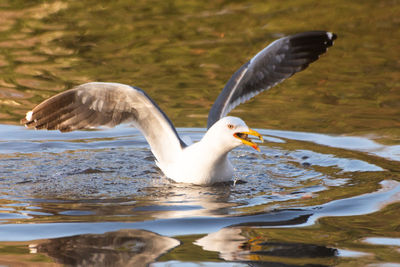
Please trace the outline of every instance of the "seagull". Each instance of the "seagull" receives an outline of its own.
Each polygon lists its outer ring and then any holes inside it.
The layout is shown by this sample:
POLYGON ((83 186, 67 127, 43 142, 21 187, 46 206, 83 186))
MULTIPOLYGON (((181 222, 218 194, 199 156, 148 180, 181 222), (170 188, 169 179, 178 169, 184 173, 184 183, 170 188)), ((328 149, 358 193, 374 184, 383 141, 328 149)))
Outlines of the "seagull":
POLYGON ((309 31, 288 36, 275 40, 258 53, 234 73, 221 92, 209 112, 207 124, 207 131, 200 141, 189 145, 181 139, 171 121, 156 103, 140 88, 119 83, 101 82, 91 82, 80 85, 51 97, 38 105, 25 116, 21 121, 28 128, 55 130, 65 132, 102 126, 112 127, 122 123, 130 123, 140 130, 146 139, 155 158, 155 162, 167 178, 177 182, 201 185, 210 185, 215 183, 231 181, 234 175, 234 169, 228 157, 229 152, 240 145, 247 145, 259 151, 259 147, 253 139, 258 138, 262 142, 263 138, 257 131, 250 129, 242 119, 235 117, 227 116, 230 111, 240 104, 290 77, 294 74, 305 69, 327 51, 337 37, 334 33, 323 31, 309 31))

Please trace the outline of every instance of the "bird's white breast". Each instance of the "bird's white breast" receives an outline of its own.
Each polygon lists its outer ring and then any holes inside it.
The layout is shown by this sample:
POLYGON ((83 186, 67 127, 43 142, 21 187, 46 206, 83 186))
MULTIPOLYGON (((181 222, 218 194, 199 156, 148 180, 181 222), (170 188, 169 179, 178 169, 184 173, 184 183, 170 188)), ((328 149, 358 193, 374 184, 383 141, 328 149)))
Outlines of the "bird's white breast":
POLYGON ((191 183, 195 184, 204 185, 220 182, 229 181, 232 179, 234 172, 233 167, 228 158, 227 153, 220 155, 216 154, 209 146, 204 146, 202 142, 198 142, 182 150, 180 154, 173 163, 163 165, 162 163, 158 162, 156 163, 167 177, 177 182, 191 183))

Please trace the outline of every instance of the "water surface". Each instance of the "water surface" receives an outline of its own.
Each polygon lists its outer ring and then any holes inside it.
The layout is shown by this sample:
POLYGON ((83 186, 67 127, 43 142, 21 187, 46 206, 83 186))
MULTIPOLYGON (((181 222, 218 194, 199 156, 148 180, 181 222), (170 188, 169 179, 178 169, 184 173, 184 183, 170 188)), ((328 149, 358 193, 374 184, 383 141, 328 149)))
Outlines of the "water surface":
POLYGON ((286 3, 258 1, 215 1, 206 5, 196 1, 117 1, 106 3, 95 1, 10 1, 0 3, 0 265, 113 265, 194 266, 253 266, 258 265, 295 266, 376 266, 386 264, 400 264, 400 223, 398 212, 400 205, 400 142, 399 39, 399 1, 291 1, 286 3), (243 118, 249 126, 260 131, 266 140, 259 152, 242 146, 229 155, 236 168, 235 183, 215 186, 197 186, 175 183, 165 178, 155 164, 147 143, 138 131, 126 125, 99 131, 81 131, 66 133, 28 130, 18 124, 27 111, 46 98, 81 83, 92 81, 109 81, 127 83, 144 89, 163 109, 178 128, 179 134, 197 141, 203 136, 208 111, 221 89, 232 73, 268 43, 284 35, 302 31, 321 29, 336 32, 339 37, 327 54, 303 72, 234 110, 232 114, 243 118))

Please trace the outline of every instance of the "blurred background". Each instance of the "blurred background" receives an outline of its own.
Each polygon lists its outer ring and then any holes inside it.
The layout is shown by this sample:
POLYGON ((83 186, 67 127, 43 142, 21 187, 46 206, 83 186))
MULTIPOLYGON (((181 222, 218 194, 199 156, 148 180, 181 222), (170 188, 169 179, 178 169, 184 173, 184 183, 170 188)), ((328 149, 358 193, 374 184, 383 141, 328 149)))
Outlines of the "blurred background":
POLYGON ((92 81, 110 81, 124 83, 142 88, 156 101, 178 127, 205 127, 209 109, 226 82, 238 68, 273 40, 289 34, 310 30, 327 30, 339 34, 335 44, 322 58, 308 69, 236 109, 232 114, 242 117, 251 127, 331 133, 377 134, 399 142, 400 110, 400 64, 399 60, 400 42, 400 6, 397 0, 371 1, 313 1, 307 0, 285 1, 213 1, 206 4, 200 1, 36 1, 2 0, 0 6, 0 121, 4 124, 17 124, 27 111, 46 98, 76 85, 92 81))

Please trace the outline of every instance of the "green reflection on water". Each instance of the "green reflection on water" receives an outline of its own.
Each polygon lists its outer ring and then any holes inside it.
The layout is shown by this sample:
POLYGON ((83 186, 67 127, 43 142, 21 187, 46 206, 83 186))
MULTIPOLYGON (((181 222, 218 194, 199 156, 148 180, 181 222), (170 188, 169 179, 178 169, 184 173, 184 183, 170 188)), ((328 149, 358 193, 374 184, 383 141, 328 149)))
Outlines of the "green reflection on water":
POLYGON ((398 38, 400 26, 397 17, 400 7, 395 1, 328 1, 320 2, 303 0, 286 2, 245 1, 237 2, 214 1, 205 5, 197 1, 166 1, 160 2, 136 1, 100 2, 94 1, 38 1, 25 6, 20 2, 9 1, 8 5, 4 4, 0 11, 7 22, 0 29, 0 121, 4 123, 17 123, 27 110, 49 96, 81 83, 91 81, 112 81, 130 84, 143 88, 154 98, 178 126, 204 126, 209 108, 225 83, 236 69, 271 41, 286 34, 315 29, 327 29, 338 33, 339 37, 334 47, 309 69, 235 110, 233 114, 243 117, 252 127, 285 129, 335 133, 378 132, 398 140, 399 112, 400 99, 399 88, 398 38))
MULTIPOLYGON (((34 265, 40 263, 43 267, 42 263, 43 264, 55 263, 52 259, 45 255, 41 254, 31 254, 29 248, 29 243, 19 242, 15 242, 11 243, 9 242, 7 243, 0 243, 0 264, 7 266, 29 266, 34 265)), ((53 264, 50 266, 58 266, 53 264)), ((43 265, 46 266, 48 265, 43 265)))

